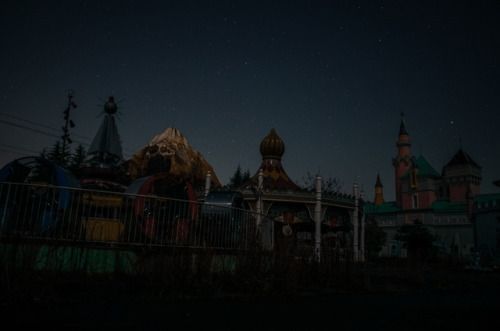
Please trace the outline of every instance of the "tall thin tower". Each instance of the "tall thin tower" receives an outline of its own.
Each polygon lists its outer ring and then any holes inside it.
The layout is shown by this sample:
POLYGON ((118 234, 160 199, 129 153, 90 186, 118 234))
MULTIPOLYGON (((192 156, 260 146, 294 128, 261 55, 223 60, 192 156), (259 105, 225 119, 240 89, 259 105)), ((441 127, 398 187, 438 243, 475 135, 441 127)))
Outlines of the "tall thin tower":
POLYGON ((400 128, 398 136, 398 141, 396 142, 397 152, 397 156, 392 160, 395 171, 395 182, 396 202, 397 206, 402 207, 402 201, 401 178, 410 168, 413 162, 412 158, 410 154, 411 141, 409 139, 409 135, 407 130, 403 113, 401 113, 401 121, 400 128))

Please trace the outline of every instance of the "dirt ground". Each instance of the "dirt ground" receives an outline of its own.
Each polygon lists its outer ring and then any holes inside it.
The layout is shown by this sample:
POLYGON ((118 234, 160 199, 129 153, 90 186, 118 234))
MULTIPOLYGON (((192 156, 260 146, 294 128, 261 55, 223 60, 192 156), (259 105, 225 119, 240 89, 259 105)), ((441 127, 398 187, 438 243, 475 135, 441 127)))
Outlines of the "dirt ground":
POLYGON ((11 330, 39 328, 54 330, 182 330, 190 329, 211 330, 309 330, 330 329, 353 330, 462 330, 466 329, 485 330, 500 330, 500 274, 496 271, 487 273, 461 272, 444 276, 437 273, 422 274, 421 282, 409 282, 403 277, 394 277, 379 271, 371 274, 363 287, 332 291, 321 291, 274 295, 241 295, 225 294, 177 299, 147 299, 125 289, 119 293, 103 290, 95 291, 83 289, 72 294, 67 293, 63 300, 44 302, 35 298, 30 303, 16 304, 3 303, 0 311, 2 330, 11 330))

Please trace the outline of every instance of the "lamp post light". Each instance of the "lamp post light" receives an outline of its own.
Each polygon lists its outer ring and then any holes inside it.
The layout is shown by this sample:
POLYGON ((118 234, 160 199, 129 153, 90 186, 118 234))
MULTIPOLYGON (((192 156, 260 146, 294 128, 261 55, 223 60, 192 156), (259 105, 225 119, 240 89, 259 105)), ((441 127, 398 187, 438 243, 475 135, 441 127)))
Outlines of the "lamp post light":
POLYGON ((69 136, 68 129, 68 123, 71 128, 75 127, 75 125, 73 121, 69 119, 69 115, 71 107, 72 108, 77 108, 77 104, 72 101, 72 99, 74 95, 74 91, 70 89, 69 91, 68 89, 68 105, 64 112, 65 125, 62 127, 63 131, 64 134, 62 136, 63 142, 60 163, 60 165, 64 166, 65 152, 66 143, 67 141, 69 145, 73 142, 69 136))

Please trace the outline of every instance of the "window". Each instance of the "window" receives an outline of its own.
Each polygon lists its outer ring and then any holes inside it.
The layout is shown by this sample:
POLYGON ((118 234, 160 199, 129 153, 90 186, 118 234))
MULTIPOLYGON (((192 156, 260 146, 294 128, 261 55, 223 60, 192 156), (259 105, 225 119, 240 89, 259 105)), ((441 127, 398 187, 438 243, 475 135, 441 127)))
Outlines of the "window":
POLYGON ((418 187, 418 183, 417 179, 418 169, 414 168, 413 167, 410 171, 410 188, 415 189, 419 188, 418 187))

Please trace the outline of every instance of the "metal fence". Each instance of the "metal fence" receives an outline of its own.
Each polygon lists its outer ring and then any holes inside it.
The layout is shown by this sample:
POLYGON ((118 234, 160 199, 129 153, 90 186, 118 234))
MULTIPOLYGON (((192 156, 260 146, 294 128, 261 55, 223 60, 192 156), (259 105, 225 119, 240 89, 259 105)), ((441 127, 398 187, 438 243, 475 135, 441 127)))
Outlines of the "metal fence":
POLYGON ((208 247, 222 249, 249 249, 256 241, 256 214, 246 210, 213 205, 194 201, 180 200, 151 196, 50 186, 38 183, 0 183, 0 237, 5 238, 21 238, 33 240, 54 240, 100 244, 147 245, 187 247, 208 247))

